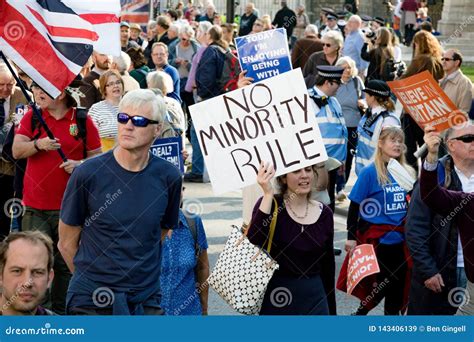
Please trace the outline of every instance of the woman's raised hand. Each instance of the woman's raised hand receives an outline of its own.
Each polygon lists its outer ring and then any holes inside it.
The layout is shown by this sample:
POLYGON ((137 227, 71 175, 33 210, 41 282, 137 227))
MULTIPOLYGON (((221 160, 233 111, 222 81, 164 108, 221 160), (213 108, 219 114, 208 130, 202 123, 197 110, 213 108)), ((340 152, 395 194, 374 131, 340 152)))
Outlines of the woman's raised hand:
POLYGON ((262 161, 259 168, 257 175, 257 182, 262 189, 264 195, 268 195, 273 196, 274 192, 274 191, 271 180, 275 174, 274 166, 270 163, 265 163, 262 161))

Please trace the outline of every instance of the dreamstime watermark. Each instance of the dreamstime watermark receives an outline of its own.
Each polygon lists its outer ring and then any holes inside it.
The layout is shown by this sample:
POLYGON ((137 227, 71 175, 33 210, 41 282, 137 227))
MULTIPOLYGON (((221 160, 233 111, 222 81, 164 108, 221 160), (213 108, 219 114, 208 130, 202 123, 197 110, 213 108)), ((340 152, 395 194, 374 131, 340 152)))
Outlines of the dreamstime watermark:
POLYGON ((448 294, 448 301, 451 306, 456 307, 460 307, 464 305, 470 301, 470 299, 469 292, 464 288, 460 287, 456 287, 452 289, 451 289, 448 294))
POLYGON ((23 205, 22 204, 20 199, 16 198, 12 198, 5 202, 4 207, 5 208, 3 208, 5 216, 6 216, 11 219, 12 218, 16 219, 17 218, 23 216, 23 215, 25 211, 25 206, 23 205))
POLYGON ((2 311, 4 311, 8 309, 17 299, 20 295, 22 291, 27 289, 33 285, 32 281, 30 278, 26 283, 22 285, 16 290, 14 295, 9 298, 3 305, 2 307, 2 311))
POLYGON ((88 226, 94 221, 100 217, 120 196, 122 193, 121 189, 118 189, 115 193, 111 194, 106 194, 106 200, 102 206, 87 219, 84 225, 84 226, 88 226))
POLYGON ((205 281, 198 287, 196 289, 178 308, 173 311, 173 314, 177 316, 181 314, 182 310, 183 311, 196 300, 196 298, 200 299, 199 298, 202 292, 209 287, 209 285, 207 281, 205 281))
POLYGON ((5 328, 5 334, 8 335, 85 335, 85 328, 52 328, 51 323, 44 323, 44 327, 36 328, 17 328, 10 326, 7 328, 5 328))
POLYGON ((383 281, 377 284, 374 283, 374 287, 370 293, 370 294, 365 297, 365 299, 361 301, 361 305, 365 307, 369 302, 373 300, 378 293, 385 287, 389 284, 390 280, 389 282, 388 278, 385 278, 383 281))
POLYGON ((447 39, 441 41, 440 44, 443 46, 450 43, 451 40, 462 37, 462 34, 465 29, 470 23, 474 22, 474 16, 472 15, 471 15, 463 21, 447 39))
POLYGON ((362 218, 367 219, 373 218, 380 215, 382 210, 382 206, 379 201, 373 198, 367 198, 360 203, 360 208, 359 210, 362 218))
POLYGON ((4 35, 7 40, 12 41, 16 41, 25 38, 26 34, 26 30, 24 24, 18 21, 12 21, 7 23, 4 27, 4 35))
POLYGON ((92 300, 95 306, 102 308, 109 306, 113 304, 115 300, 115 297, 113 292, 110 288, 106 287, 100 287, 95 290, 94 291, 92 295, 92 300))
POLYGON ((297 193, 292 192, 284 201, 282 206, 278 206, 277 211, 272 213, 272 215, 268 218, 263 221, 262 225, 265 227, 270 224, 271 224, 272 219, 280 214, 281 211, 286 208, 286 203, 291 202, 297 197, 297 193))
POLYGON ((196 199, 185 199, 183 203, 183 212, 186 217, 190 219, 193 219, 202 214, 204 210, 202 202, 196 199))
POLYGON ((473 199, 473 195, 472 194, 468 194, 467 197, 462 200, 459 205, 454 208, 454 210, 449 213, 446 217, 441 220, 440 225, 443 227, 453 219, 463 208, 466 205, 473 199))
POLYGON ((270 294, 270 301, 273 306, 277 308, 281 308, 287 306, 291 304, 293 299, 291 291, 288 288, 284 287, 278 287, 274 289, 273 289, 271 293, 270 294))

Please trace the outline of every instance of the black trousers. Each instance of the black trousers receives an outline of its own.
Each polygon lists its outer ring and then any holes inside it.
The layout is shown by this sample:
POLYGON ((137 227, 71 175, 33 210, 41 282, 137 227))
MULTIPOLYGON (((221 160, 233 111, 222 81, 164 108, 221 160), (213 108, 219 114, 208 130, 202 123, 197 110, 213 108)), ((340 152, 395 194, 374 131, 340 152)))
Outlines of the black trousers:
POLYGON ((9 234, 10 228, 11 218, 9 214, 9 206, 14 196, 14 186, 13 188, 14 181, 14 177, 3 174, 0 174, 0 242, 9 234))
MULTIPOLYGON (((366 302, 370 301, 371 304, 378 305, 385 297, 384 310, 384 315, 400 315, 403 304, 403 294, 405 286, 405 280, 407 276, 407 267, 404 255, 404 244, 401 243, 392 245, 379 244, 376 248, 376 254, 380 269, 380 273, 377 274, 377 280, 378 286, 372 290, 371 294, 366 298, 366 302)), ((369 311, 361 304, 357 313, 360 315, 366 315, 369 311)))
POLYGON ((189 107, 195 103, 194 99, 193 94, 192 92, 182 91, 180 94, 181 98, 183 102, 183 107, 182 105, 186 118, 186 123, 187 121, 186 128, 186 134, 185 134, 189 141, 191 140, 190 135, 190 129, 192 122, 191 116, 189 111, 189 107))
POLYGON ((347 155, 345 165, 345 179, 346 183, 349 178, 352 165, 353 157, 354 157, 357 146, 358 136, 357 131, 357 127, 347 127, 348 131, 348 132, 347 155))
POLYGON ((418 159, 413 155, 415 151, 425 143, 423 139, 424 133, 423 131, 410 116, 410 115, 405 113, 402 118, 401 123, 402 123, 402 127, 405 133, 405 143, 407 148, 406 155, 407 162, 416 170, 418 170, 418 159))

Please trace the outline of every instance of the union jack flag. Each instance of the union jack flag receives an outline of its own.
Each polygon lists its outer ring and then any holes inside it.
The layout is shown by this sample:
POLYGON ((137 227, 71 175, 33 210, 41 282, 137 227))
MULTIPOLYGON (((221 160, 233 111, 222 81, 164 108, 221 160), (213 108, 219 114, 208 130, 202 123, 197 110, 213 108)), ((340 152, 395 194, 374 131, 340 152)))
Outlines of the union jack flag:
POLYGON ((100 37, 96 29, 98 25, 111 22, 116 22, 116 38, 118 46, 117 55, 120 51, 119 30, 118 16, 109 10, 101 14, 84 10, 84 7, 97 8, 96 4, 106 2, 110 5, 117 4, 116 8, 120 11, 119 1, 89 0, 77 1, 67 0, 0 0, 0 49, 40 86, 53 97, 58 96, 71 82, 81 70, 96 46, 105 37, 100 37))

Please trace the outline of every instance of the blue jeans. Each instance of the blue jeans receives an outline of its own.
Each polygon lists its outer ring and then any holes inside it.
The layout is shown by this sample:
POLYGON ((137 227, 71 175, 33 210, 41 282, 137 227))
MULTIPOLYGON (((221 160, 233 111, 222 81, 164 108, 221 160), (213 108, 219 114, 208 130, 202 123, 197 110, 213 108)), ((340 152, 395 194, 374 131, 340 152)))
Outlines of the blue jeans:
POLYGON ((202 176, 204 171, 204 161, 203 157, 198 140, 194 127, 192 123, 191 130, 191 134, 192 156, 192 169, 191 174, 196 175, 202 176))

